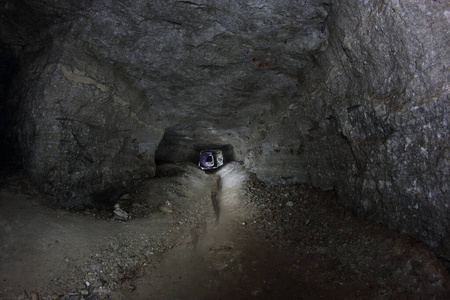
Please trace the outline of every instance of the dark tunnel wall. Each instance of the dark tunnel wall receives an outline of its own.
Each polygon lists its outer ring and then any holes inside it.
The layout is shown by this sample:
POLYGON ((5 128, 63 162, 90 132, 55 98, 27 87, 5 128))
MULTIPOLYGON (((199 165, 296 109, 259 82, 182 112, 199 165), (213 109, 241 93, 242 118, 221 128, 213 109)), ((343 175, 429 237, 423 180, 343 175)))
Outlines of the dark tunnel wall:
POLYGON ((316 66, 300 84, 303 88, 300 98, 282 118, 261 130, 261 139, 254 145, 260 145, 261 151, 253 162, 258 175, 271 181, 277 166, 283 166, 283 174, 275 173, 279 177, 294 178, 321 188, 337 190, 340 204, 351 210, 357 215, 409 234, 431 246, 440 257, 450 257, 450 165, 449 114, 450 100, 448 88, 449 71, 447 67, 450 60, 448 33, 448 6, 445 1, 421 2, 410 1, 394 2, 368 1, 335 1, 327 20, 329 32, 328 47, 316 57, 316 66))
POLYGON ((14 76, 18 70, 19 64, 17 57, 15 57, 10 45, 6 45, 0 42, 0 166, 2 169, 9 166, 20 166, 22 162, 20 154, 20 147, 17 136, 18 132, 17 121, 19 106, 17 102, 13 100, 14 96, 12 89, 12 84, 14 76))

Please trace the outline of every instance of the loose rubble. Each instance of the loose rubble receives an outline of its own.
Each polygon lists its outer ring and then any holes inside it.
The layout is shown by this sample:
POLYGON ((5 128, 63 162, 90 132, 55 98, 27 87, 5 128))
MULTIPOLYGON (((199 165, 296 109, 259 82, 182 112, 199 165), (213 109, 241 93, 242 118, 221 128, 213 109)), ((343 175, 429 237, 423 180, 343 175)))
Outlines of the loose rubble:
POLYGON ((450 295, 450 278, 443 265, 429 249, 413 238, 387 229, 381 225, 355 217, 348 211, 339 206, 334 191, 321 192, 309 187, 296 184, 268 186, 254 178, 247 183, 246 200, 244 204, 251 213, 254 222, 249 223, 275 247, 280 248, 297 259, 293 266, 302 271, 297 274, 310 276, 315 285, 321 283, 324 293, 344 287, 351 288, 345 295, 344 299, 447 299, 450 295), (356 282, 360 287, 355 287, 356 282))
MULTIPOLYGON (((223 278, 237 294, 230 294, 234 300, 249 297, 265 299, 274 293, 283 296, 302 294, 306 299, 320 296, 337 299, 446 299, 450 294, 450 278, 445 269, 428 248, 412 238, 389 230, 379 225, 356 218, 349 212, 340 207, 333 191, 320 192, 309 187, 295 184, 267 186, 252 175, 250 180, 242 183, 242 190, 237 191, 236 206, 240 212, 232 235, 226 240, 218 240, 207 249, 203 262, 211 270, 209 286, 222 285, 215 279, 223 278), (244 285, 256 282, 266 272, 272 276, 261 285, 244 285), (246 273, 257 268, 259 274, 246 273), (254 243, 260 238, 263 243, 254 243)), ((114 212, 90 209, 83 212, 57 210, 53 207, 44 207, 45 210, 56 211, 62 216, 79 218, 87 229, 91 225, 104 228, 103 236, 84 246, 77 244, 74 235, 71 240, 85 255, 80 257, 65 255, 56 264, 65 272, 52 275, 41 289, 30 287, 9 295, 0 289, 0 299, 63 299, 67 300, 92 299, 133 299, 135 291, 139 289, 139 279, 155 272, 160 272, 166 258, 177 254, 174 250, 187 241, 194 241, 208 229, 216 228, 216 213, 211 200, 217 195, 218 177, 214 174, 206 174, 189 164, 163 166, 156 177, 118 199, 114 212), (134 217, 125 222, 115 220, 119 209, 134 217)), ((16 192, 28 193, 22 179, 10 184, 16 192)))

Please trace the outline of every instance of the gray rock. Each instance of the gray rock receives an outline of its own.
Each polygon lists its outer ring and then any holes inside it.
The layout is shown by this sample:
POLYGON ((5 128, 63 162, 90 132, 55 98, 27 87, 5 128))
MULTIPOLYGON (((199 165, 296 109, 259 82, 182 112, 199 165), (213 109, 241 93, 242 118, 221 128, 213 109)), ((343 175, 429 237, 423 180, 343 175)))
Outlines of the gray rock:
POLYGON ((449 59, 447 35, 448 23, 443 2, 427 2, 419 7, 411 3, 385 3, 379 7, 376 2, 335 1, 326 24, 330 30, 327 49, 317 56, 316 66, 303 81, 303 94, 279 115, 279 121, 263 125, 254 141, 259 148, 251 150, 246 164, 268 183, 295 181, 311 184, 322 189, 335 189, 342 205, 356 214, 409 234, 429 245, 441 256, 450 258, 450 206, 448 206, 450 169, 448 130, 450 102, 447 89, 449 74, 441 69, 449 59), (421 228, 426 228, 427 235, 421 234, 421 228))
POLYGON ((125 194, 121 196, 120 199, 121 200, 128 200, 132 199, 132 196, 128 194, 125 194))
POLYGON ((173 211, 170 207, 163 205, 164 206, 160 206, 159 209, 161 211, 165 213, 172 213, 173 211))
POLYGON ((114 211, 114 218, 116 219, 125 221, 129 219, 129 214, 120 208, 115 208, 114 211))

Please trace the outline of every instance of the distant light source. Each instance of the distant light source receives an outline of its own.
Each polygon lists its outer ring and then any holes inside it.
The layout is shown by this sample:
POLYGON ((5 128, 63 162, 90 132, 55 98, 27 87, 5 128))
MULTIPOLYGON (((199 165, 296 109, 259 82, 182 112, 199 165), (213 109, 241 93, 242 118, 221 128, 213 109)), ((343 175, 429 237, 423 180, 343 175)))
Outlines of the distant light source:
POLYGON ((198 161, 198 166, 203 170, 215 169, 223 165, 223 155, 221 150, 205 150, 200 152, 199 163, 198 161))

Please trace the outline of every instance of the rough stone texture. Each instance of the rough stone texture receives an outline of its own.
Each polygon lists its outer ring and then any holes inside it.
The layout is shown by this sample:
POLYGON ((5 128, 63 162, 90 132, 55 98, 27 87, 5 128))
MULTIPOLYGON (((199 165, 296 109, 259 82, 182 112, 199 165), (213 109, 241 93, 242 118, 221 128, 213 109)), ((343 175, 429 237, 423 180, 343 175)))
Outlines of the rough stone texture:
POLYGON ((338 121, 338 130, 350 149, 357 168, 347 168, 334 184, 343 205, 351 209, 357 214, 410 234, 430 245, 441 256, 450 257, 450 190, 449 122, 448 63, 450 59, 448 33, 449 26, 448 5, 443 1, 422 2, 414 1, 385 3, 368 1, 355 3, 343 1, 335 5, 330 21, 334 28, 330 30, 330 45, 323 61, 326 65, 327 75, 321 90, 329 92, 328 100, 333 106, 333 115, 338 121))
POLYGON ((20 139, 25 168, 38 185, 66 206, 96 205, 104 200, 115 199, 119 192, 140 178, 154 175, 154 160, 190 160, 199 146, 229 146, 235 159, 241 161, 266 182, 303 182, 325 189, 336 189, 342 204, 357 214, 410 234, 430 245, 440 256, 450 258, 450 240, 448 106, 449 14, 447 1, 316 1, 206 1, 38 1, 20 0, 1 3, 1 43, 10 47, 21 66, 11 89, 21 106, 20 139))
POLYGON ((29 173, 45 191, 56 196, 62 205, 75 206, 100 204, 103 202, 112 203, 119 194, 135 180, 154 175, 154 152, 157 144, 162 136, 162 130, 142 121, 133 108, 135 101, 143 100, 135 93, 121 94, 119 78, 114 83, 114 88, 102 83, 73 67, 59 63, 57 64, 48 64, 28 90, 29 97, 24 101, 22 112, 21 143, 24 154, 24 162, 29 173))
MULTIPOLYGON (((35 44, 30 50, 27 45, 17 54, 24 60, 21 77, 26 79, 25 87, 21 87, 22 102, 20 134, 25 166, 31 176, 44 190, 57 197, 62 205, 74 206, 97 203, 95 194, 107 199, 117 189, 125 187, 136 178, 153 175, 154 153, 165 128, 176 128, 177 124, 194 130, 186 133, 187 138, 200 137, 206 143, 211 143, 210 128, 217 128, 215 135, 226 144, 236 144, 238 154, 243 158, 247 151, 240 150, 252 134, 250 126, 256 118, 262 119, 273 107, 289 100, 287 96, 296 89, 296 75, 307 62, 311 53, 323 49, 327 35, 323 23, 327 11, 323 5, 294 5, 284 0, 272 4, 256 1, 240 1, 233 3, 218 1, 193 3, 188 1, 138 2, 108 1, 53 3, 41 1, 24 1, 20 3, 8 1, 3 5, 4 14, 14 21, 23 6, 33 9, 41 20, 39 33, 46 41, 24 36, 26 40, 35 44), (213 124, 208 127, 198 124, 213 124)), ((8 32, 3 35, 12 44, 21 42, 22 32, 28 32, 32 22, 20 23, 17 37, 8 32)), ((178 152, 184 151, 178 142, 178 152)), ((245 150, 252 147, 247 142, 245 150)))
POLYGON ((328 49, 317 58, 317 68, 303 84, 306 88, 296 105, 284 118, 267 128, 267 134, 263 135, 262 154, 254 163, 254 168, 264 179, 273 180, 274 175, 306 182, 325 189, 334 188, 340 197, 340 203, 357 214, 410 234, 430 245, 440 256, 448 258, 450 253, 449 152, 449 128, 448 63, 450 58, 448 36, 448 5, 438 1, 424 3, 415 1, 385 3, 377 1, 340 1, 333 4, 333 8, 328 18, 330 36, 328 49), (285 170, 272 173, 277 165, 285 165, 285 170), (277 157, 267 165, 268 157, 277 157))

